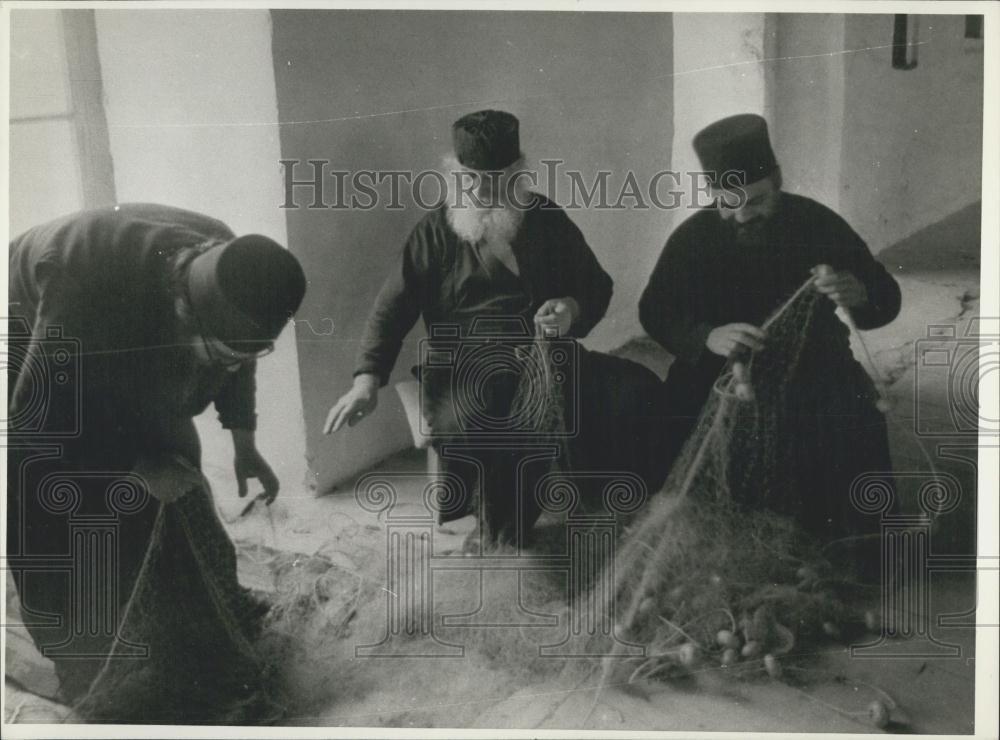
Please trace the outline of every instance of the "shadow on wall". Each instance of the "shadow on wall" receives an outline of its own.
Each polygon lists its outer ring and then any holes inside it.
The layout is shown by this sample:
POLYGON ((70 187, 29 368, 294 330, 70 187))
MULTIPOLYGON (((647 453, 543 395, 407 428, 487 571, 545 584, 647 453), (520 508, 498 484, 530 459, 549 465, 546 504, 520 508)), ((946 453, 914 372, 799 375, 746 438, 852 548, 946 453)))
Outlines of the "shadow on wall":
POLYGON ((888 267, 906 272, 969 271, 978 271, 980 267, 981 233, 981 200, 963 208, 895 243, 878 254, 878 259, 888 267))

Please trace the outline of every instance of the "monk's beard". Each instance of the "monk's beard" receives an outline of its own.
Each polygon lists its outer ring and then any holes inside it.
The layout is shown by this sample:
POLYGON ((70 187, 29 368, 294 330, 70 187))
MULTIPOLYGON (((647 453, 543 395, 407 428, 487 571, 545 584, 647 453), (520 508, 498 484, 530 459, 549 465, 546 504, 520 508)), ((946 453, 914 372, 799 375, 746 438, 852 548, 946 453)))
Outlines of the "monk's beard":
POLYGON ((753 219, 741 224, 732 219, 733 229, 736 242, 741 246, 751 248, 763 247, 774 240, 780 217, 780 201, 774 196, 753 219))
POLYGON ((751 247, 757 247, 765 245, 768 240, 769 224, 767 219, 763 218, 758 218, 754 220, 743 224, 735 224, 734 229, 737 243, 742 246, 751 247))
MULTIPOLYGON (((482 202, 471 193, 461 190, 469 183, 458 175, 464 169, 453 155, 447 155, 444 159, 445 180, 447 184, 447 219, 450 226, 461 239, 473 245, 480 242, 509 244, 515 237, 522 223, 526 205, 532 202, 532 197, 527 185, 528 178, 517 177, 503 186, 511 189, 510 193, 499 190, 482 202)), ((505 179, 523 168, 523 158, 506 169, 505 179)))
POLYGON ((447 217, 449 225, 462 240, 474 244, 484 241, 488 243, 510 243, 516 235, 523 219, 523 211, 519 208, 509 205, 493 208, 478 207, 470 205, 456 208, 453 204, 448 204, 447 217))

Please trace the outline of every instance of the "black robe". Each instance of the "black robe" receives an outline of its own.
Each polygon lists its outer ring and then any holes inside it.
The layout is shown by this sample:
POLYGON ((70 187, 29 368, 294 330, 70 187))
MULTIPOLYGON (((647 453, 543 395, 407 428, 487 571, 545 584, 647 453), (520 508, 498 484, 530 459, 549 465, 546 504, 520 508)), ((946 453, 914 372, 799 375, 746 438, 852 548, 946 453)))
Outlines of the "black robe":
POLYGON ((482 256, 482 251, 462 241, 448 223, 445 203, 423 216, 404 245, 399 265, 384 282, 366 326, 355 374, 373 373, 386 383, 406 335, 422 315, 427 332, 440 325, 455 325, 463 336, 471 335, 476 324, 481 334, 507 333, 507 328, 481 322, 488 317, 520 318, 529 333, 533 331, 533 315, 548 298, 574 297, 582 311, 571 328, 571 337, 584 338, 606 313, 614 285, 565 211, 543 196, 535 194, 511 246, 519 269, 519 276, 482 256))
POLYGON ((21 600, 24 621, 40 651, 54 660, 65 700, 88 699, 77 709, 90 719, 181 722, 226 717, 228 700, 242 706, 258 688, 255 657, 246 651, 247 636, 229 631, 236 623, 253 630, 249 615, 259 616, 257 604, 238 583, 235 550, 219 520, 208 488, 193 490, 170 504, 159 503, 132 469, 142 457, 181 456, 190 466, 200 467, 200 445, 192 419, 214 401, 224 428, 255 429, 255 362, 234 371, 197 365, 188 339, 183 336, 175 311, 174 260, 182 250, 234 238, 222 222, 190 211, 152 204, 129 204, 75 214, 35 227, 12 241, 9 254, 8 401, 7 554, 21 600), (145 659, 108 659, 109 654, 134 654, 150 651, 145 659))
POLYGON ((511 246, 519 270, 516 275, 481 247, 463 241, 449 225, 445 204, 423 216, 405 243, 399 265, 384 283, 368 321, 355 373, 374 373, 385 385, 398 355, 403 340, 421 315, 430 336, 425 345, 449 360, 436 366, 426 362, 414 370, 421 381, 422 412, 432 428, 435 448, 490 439, 507 447, 476 451, 478 465, 442 457, 442 472, 454 474, 464 482, 460 502, 439 515, 443 522, 471 512, 474 496, 479 493, 484 527, 499 539, 513 540, 515 528, 529 529, 538 513, 532 494, 533 479, 546 467, 538 463, 520 480, 512 480, 522 441, 538 440, 529 428, 516 433, 506 424, 518 383, 518 363, 500 358, 497 372, 489 372, 485 342, 532 342, 534 314, 547 299, 573 297, 581 309, 567 336, 557 342, 574 344, 567 355, 576 358, 566 377, 580 380, 578 385, 565 384, 563 394, 579 432, 572 442, 575 469, 614 471, 624 469, 643 475, 649 460, 645 425, 649 415, 647 406, 659 381, 649 370, 627 360, 587 351, 572 342, 587 335, 607 311, 614 284, 564 210, 543 196, 535 194, 511 246), (521 523, 515 523, 516 494, 524 491, 521 523), (483 361, 482 372, 473 371, 483 361))
MULTIPOLYGON (((727 360, 712 353, 705 344, 711 329, 737 321, 759 326, 810 277, 810 268, 826 263, 837 271, 850 271, 866 285, 869 303, 850 312, 858 329, 878 328, 895 319, 900 307, 900 291, 896 282, 844 220, 818 202, 782 192, 776 214, 769 219, 759 246, 738 243, 733 220, 726 221, 712 208, 701 210, 680 225, 669 238, 640 301, 640 320, 647 333, 675 356, 664 389, 671 430, 670 456, 677 455, 727 360)), ((763 502, 797 516, 814 531, 835 533, 860 527, 849 503, 849 485, 860 473, 890 470, 885 420, 874 405, 876 398, 872 382, 850 351, 848 326, 837 317, 832 300, 819 300, 809 323, 804 349, 793 385, 787 389, 791 434, 787 440, 762 440, 762 444, 782 444, 797 470, 782 485, 796 490, 758 492, 763 502)))

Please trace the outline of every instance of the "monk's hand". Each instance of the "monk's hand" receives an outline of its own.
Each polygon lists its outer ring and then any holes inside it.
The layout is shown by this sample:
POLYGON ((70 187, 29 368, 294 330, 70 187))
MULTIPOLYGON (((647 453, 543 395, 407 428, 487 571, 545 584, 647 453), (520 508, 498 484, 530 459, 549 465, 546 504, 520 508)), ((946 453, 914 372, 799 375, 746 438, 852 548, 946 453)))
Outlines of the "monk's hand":
POLYGON ((868 302, 867 290, 862 282, 850 272, 844 271, 837 272, 829 265, 822 264, 812 268, 812 272, 816 277, 814 283, 817 290, 831 299, 837 306, 849 309, 862 306, 868 302))
POLYGON ((141 478, 152 496, 163 503, 171 503, 189 492, 200 489, 207 490, 209 485, 198 468, 182 456, 168 453, 157 453, 141 455, 132 472, 141 478))
POLYGON ((339 430, 346 424, 352 427, 364 418, 374 412, 377 406, 379 382, 378 376, 371 374, 360 374, 355 376, 352 388, 337 400, 328 413, 323 428, 323 433, 328 435, 339 430))
POLYGON ((560 337, 567 335, 573 322, 579 314, 580 310, 577 301, 570 297, 564 297, 546 300, 539 308, 534 317, 534 321, 537 333, 543 336, 548 336, 555 333, 560 337))
POLYGON ((254 431, 233 429, 232 433, 234 442, 234 470, 238 488, 238 494, 240 498, 246 497, 248 490, 248 480, 257 479, 262 486, 265 503, 269 505, 273 502, 279 492, 279 481, 271 468, 256 448, 254 438, 254 431))
POLYGON ((706 341, 706 347, 715 354, 725 357, 729 357, 745 350, 758 351, 763 348, 766 335, 760 328, 747 323, 732 323, 717 327, 710 332, 706 341))

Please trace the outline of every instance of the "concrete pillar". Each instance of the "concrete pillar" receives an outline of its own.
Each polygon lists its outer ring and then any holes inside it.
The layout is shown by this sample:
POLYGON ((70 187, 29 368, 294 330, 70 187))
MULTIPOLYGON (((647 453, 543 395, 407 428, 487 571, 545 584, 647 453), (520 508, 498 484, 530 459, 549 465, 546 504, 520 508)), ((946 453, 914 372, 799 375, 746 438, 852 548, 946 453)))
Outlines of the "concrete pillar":
MULTIPOLYGON (((674 132, 672 169, 682 173, 682 188, 688 191, 688 203, 693 194, 688 173, 700 170, 700 165, 691 145, 692 138, 698 130, 720 118, 737 113, 756 113, 768 116, 769 62, 774 36, 765 13, 679 13, 674 15, 674 132)), ((675 227, 691 213, 685 209, 676 214, 674 222, 675 227)))
MULTIPOLYGON (((271 34, 268 10, 195 11, 113 9, 94 12, 118 202, 158 202, 203 212, 224 221, 237 233, 260 233, 288 245, 285 214, 279 207, 283 197, 274 73, 270 52, 271 34)), ((305 436, 295 333, 291 326, 281 335, 275 352, 260 362, 257 378, 258 446, 287 490, 301 489, 306 476, 305 436)), ((211 407, 198 421, 207 470, 222 469, 231 481, 231 446, 211 407)), ((312 277, 311 290, 323 284, 312 277)))
POLYGON ((845 91, 845 16, 841 14, 771 14, 775 32, 776 59, 772 64, 772 106, 770 119, 772 142, 783 173, 784 187, 789 191, 815 199, 836 211, 840 207, 845 91))

